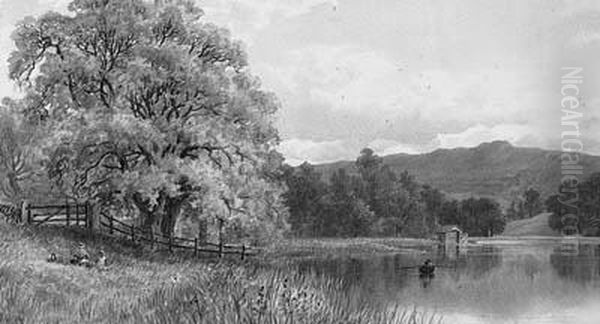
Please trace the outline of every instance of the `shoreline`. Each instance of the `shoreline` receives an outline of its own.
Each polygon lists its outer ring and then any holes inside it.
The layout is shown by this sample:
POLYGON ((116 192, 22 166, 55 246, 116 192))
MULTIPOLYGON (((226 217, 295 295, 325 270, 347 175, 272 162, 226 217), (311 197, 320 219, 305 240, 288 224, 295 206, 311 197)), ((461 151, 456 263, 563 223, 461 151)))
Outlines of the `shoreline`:
MULTIPOLYGON (((439 242, 432 239, 391 237, 385 238, 374 238, 364 237, 362 238, 287 238, 265 249, 263 257, 267 259, 296 258, 357 256, 395 254, 401 253, 406 254, 425 254, 431 252, 431 248, 439 246, 439 242)), ((557 243, 600 244, 600 237, 573 237, 551 236, 504 236, 482 237, 469 237, 462 246, 473 246, 489 244, 521 244, 544 243, 559 244, 557 243)))
POLYGON ((291 238, 285 239, 268 248, 264 256, 271 259, 282 258, 297 258, 327 256, 356 256, 372 254, 376 254, 380 255, 387 254, 408 253, 421 254, 426 253, 429 248, 436 245, 437 241, 429 239, 389 237, 387 238, 373 238, 366 237, 362 238, 291 238))
POLYGON ((560 242, 574 242, 576 241, 580 243, 600 243, 600 237, 571 236, 544 236, 527 235, 523 236, 504 236, 482 237, 468 237, 468 243, 474 243, 476 244, 482 242, 488 243, 496 241, 502 242, 511 241, 521 241, 525 242, 532 241, 560 242))

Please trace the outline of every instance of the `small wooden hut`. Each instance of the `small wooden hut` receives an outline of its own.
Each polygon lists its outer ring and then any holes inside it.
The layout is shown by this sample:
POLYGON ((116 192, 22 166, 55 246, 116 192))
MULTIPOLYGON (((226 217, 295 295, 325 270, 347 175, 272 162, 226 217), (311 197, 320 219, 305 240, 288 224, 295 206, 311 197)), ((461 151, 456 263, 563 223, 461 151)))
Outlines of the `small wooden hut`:
POLYGON ((459 245, 463 238, 463 231, 456 225, 443 225, 437 232, 438 237, 438 241, 442 244, 446 246, 453 245, 459 245))

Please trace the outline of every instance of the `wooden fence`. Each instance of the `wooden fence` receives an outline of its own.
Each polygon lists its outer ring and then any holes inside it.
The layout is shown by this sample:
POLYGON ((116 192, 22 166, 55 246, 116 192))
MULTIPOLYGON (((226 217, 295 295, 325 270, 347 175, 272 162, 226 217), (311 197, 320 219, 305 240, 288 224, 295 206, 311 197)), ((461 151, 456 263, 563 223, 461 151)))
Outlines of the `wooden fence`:
POLYGON ((203 242, 198 238, 191 239, 173 236, 169 237, 158 233, 151 233, 133 225, 134 224, 128 224, 115 218, 110 216, 101 211, 100 225, 107 230, 112 235, 118 233, 129 238, 134 242, 144 242, 153 246, 165 246, 170 252, 174 249, 181 249, 192 250, 195 257, 200 252, 217 254, 221 257, 226 254, 239 254, 242 260, 247 256, 251 256, 256 255, 258 251, 254 248, 244 245, 239 245, 223 244, 223 242, 215 243, 203 242))
MULTIPOLYGON (((100 212, 99 219, 100 226, 108 231, 110 235, 118 234, 126 236, 135 242, 144 242, 153 246, 165 246, 170 252, 174 249, 183 249, 192 250, 195 256, 200 252, 217 254, 221 257, 227 254, 231 254, 240 255, 242 260, 247 256, 252 256, 258 253, 258 249, 243 245, 224 244, 221 239, 221 234, 219 243, 214 243, 204 242, 198 238, 193 239, 173 236, 171 237, 157 233, 150 233, 142 229, 131 224, 126 223, 108 215, 104 212, 100 212)), ((30 205, 25 207, 26 215, 26 223, 37 226, 44 224, 67 226, 81 226, 89 228, 92 222, 91 209, 88 204, 66 204, 62 205, 30 205)), ((6 208, 0 211, 6 214, 14 210, 19 211, 16 207, 6 208)))
POLYGON ((48 224, 66 226, 73 226, 71 225, 88 227, 89 212, 89 208, 87 204, 67 204, 61 205, 32 205, 26 206, 27 219, 27 223, 38 226, 44 224, 48 224))

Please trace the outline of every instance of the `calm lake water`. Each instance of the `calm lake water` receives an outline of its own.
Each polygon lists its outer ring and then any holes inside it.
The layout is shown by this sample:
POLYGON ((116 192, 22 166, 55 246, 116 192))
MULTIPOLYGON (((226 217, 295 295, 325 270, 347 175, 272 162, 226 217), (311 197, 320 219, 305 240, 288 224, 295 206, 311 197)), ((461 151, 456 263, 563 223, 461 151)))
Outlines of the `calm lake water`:
POLYGON ((362 294, 374 302, 389 305, 397 304, 443 315, 443 323, 525 323, 600 324, 600 244, 586 244, 569 241, 482 241, 462 248, 458 251, 429 247, 391 255, 359 257, 342 256, 319 259, 303 259, 298 262, 299 270, 343 279, 345 289, 362 294), (438 267, 434 278, 426 281, 419 278, 416 270, 405 267, 421 264, 425 258, 431 258, 438 267))

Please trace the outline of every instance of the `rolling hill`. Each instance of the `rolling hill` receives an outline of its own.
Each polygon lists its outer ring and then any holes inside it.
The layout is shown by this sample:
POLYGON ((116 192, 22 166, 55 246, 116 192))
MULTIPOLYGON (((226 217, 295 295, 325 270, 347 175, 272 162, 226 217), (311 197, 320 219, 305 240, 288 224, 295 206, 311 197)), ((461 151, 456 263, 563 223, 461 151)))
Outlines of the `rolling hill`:
MULTIPOLYGON (((473 148, 439 149, 429 153, 416 155, 402 154, 383 156, 384 163, 388 165, 398 173, 406 170, 415 176, 419 182, 431 185, 438 188, 454 198, 462 198, 471 196, 490 197, 500 202, 503 206, 507 206, 513 197, 519 196, 529 187, 533 187, 540 191, 544 198, 556 192, 561 176, 561 152, 534 148, 516 147, 505 141, 496 141, 489 143, 483 143, 473 148)), ((327 181, 333 172, 339 168, 344 168, 350 173, 357 173, 353 161, 342 161, 333 163, 316 165, 316 170, 322 174, 322 179, 327 181)), ((582 178, 594 172, 600 172, 600 156, 582 155, 580 163, 583 167, 584 173, 582 178)))
POLYGON ((552 213, 542 213, 530 218, 512 221, 507 223, 502 236, 561 236, 560 233, 551 229, 548 224, 548 219, 552 213))

